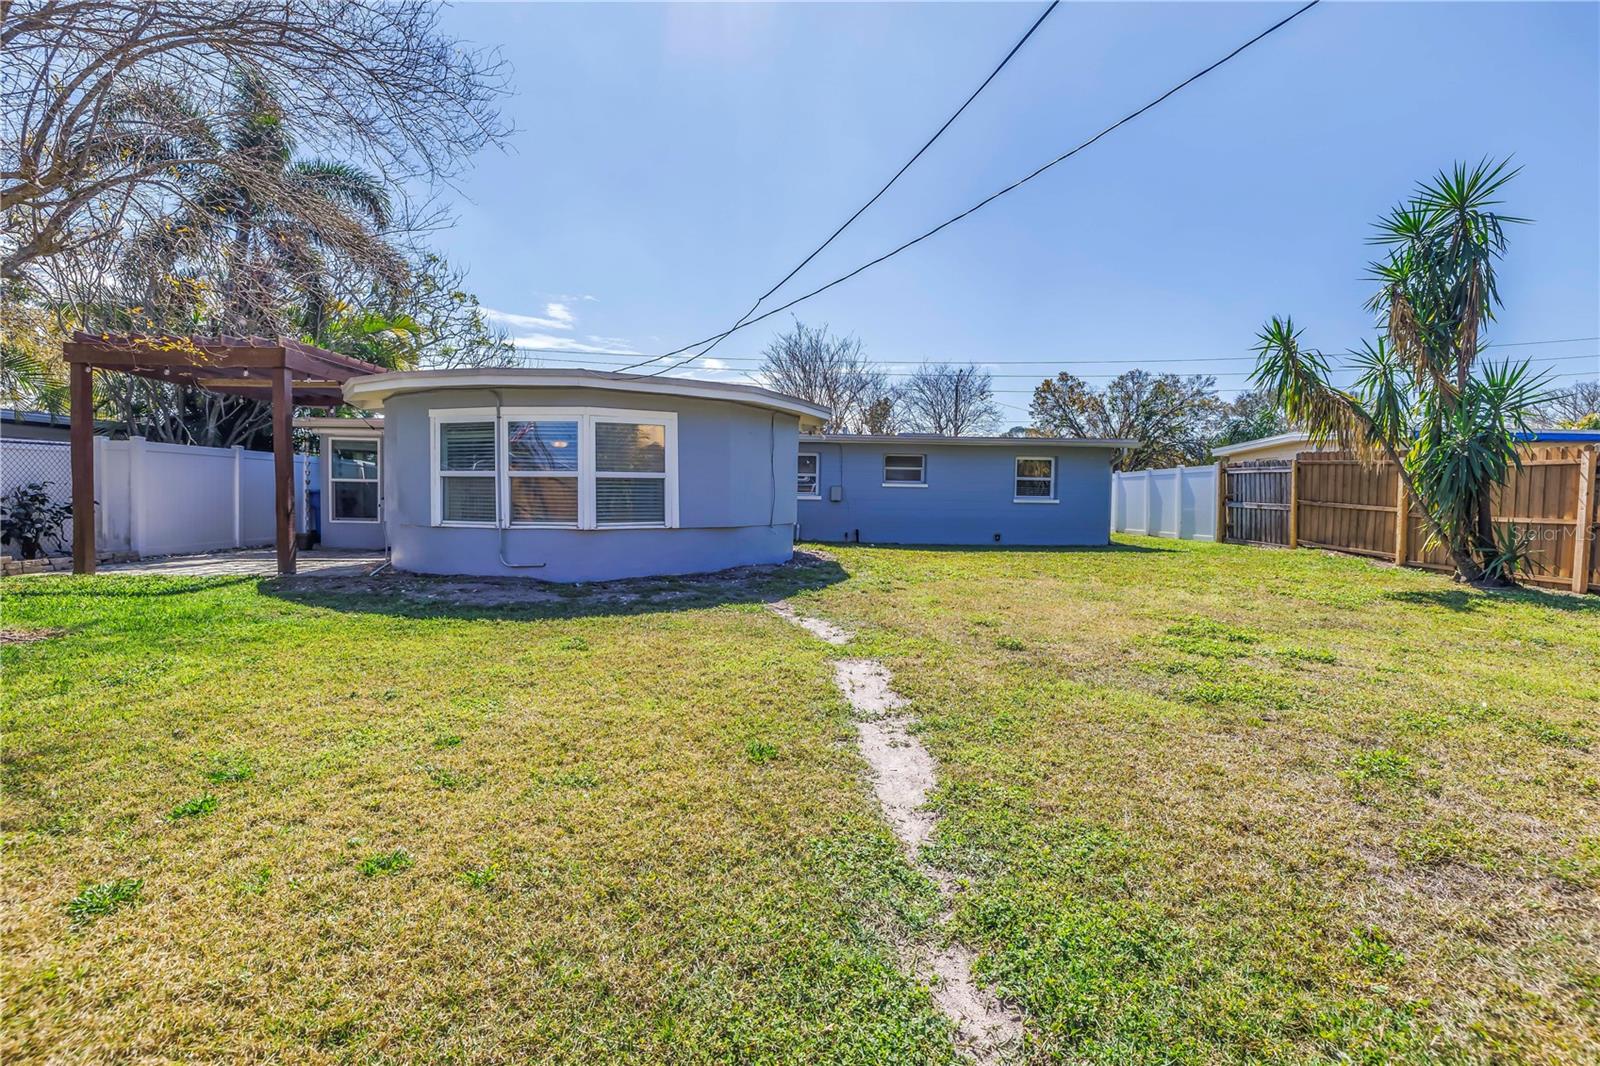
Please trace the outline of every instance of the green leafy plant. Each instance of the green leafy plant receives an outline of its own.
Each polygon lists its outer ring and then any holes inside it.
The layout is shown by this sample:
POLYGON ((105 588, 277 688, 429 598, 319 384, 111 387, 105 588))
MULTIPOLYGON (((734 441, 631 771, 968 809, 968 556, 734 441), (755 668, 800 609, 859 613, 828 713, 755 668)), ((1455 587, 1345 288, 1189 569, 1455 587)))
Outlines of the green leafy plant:
POLYGON ((7 493, 0 505, 0 544, 16 544, 22 559, 35 559, 47 555, 47 543, 60 547, 65 524, 71 517, 71 504, 53 502, 48 491, 51 481, 22 484, 7 493))
POLYGON ((177 821, 185 819, 205 816, 215 811, 218 805, 216 797, 208 793, 191 799, 178 804, 172 808, 168 815, 168 821, 177 821))
POLYGON ((120 908, 136 903, 142 889, 143 880, 138 878, 121 878, 97 884, 87 885, 67 904, 67 913, 73 925, 79 927, 120 908))
POLYGON ((1358 378, 1350 389, 1332 385, 1330 364, 1321 352, 1304 345, 1291 317, 1273 317, 1258 335, 1255 381, 1267 390, 1291 421, 1307 430, 1315 447, 1332 441, 1366 461, 1393 461, 1429 527, 1428 545, 1446 549, 1460 579, 1480 584, 1509 585, 1519 552, 1507 557, 1491 519, 1491 493, 1520 462, 1515 444, 1538 405, 1546 401, 1546 377, 1536 376, 1528 363, 1478 363, 1486 329, 1501 303, 1494 266, 1506 249, 1505 227, 1527 221, 1497 213, 1498 195, 1516 173, 1508 163, 1484 161, 1470 168, 1463 163, 1419 186, 1409 199, 1380 220, 1371 242, 1385 249, 1385 258, 1372 264, 1370 277, 1380 285, 1366 307, 1377 317, 1384 336, 1348 353, 1358 378))
POLYGON ((403 848, 397 848, 390 852, 371 856, 361 861, 356 867, 362 875, 369 877, 392 874, 404 871, 414 865, 414 858, 403 848))
POLYGON ((759 765, 769 762, 777 758, 778 754, 778 748, 770 743, 759 741, 752 741, 746 745, 746 753, 750 761, 759 765))

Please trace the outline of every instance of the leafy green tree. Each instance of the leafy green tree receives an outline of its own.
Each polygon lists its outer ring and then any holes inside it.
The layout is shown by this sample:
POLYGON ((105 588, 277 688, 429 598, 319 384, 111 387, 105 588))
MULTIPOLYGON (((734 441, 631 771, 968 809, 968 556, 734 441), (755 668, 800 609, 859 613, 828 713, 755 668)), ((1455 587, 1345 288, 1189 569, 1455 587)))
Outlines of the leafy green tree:
POLYGON ((1222 402, 1218 417, 1218 425, 1211 443, 1212 448, 1255 440, 1283 433, 1289 429, 1287 421, 1271 396, 1262 389, 1242 390, 1233 400, 1222 402))
POLYGON ((1377 317, 1384 336, 1348 354, 1360 376, 1350 389, 1333 385, 1328 361, 1319 350, 1305 346, 1291 319, 1275 317, 1259 332, 1254 380, 1267 390, 1288 418, 1320 444, 1332 441, 1366 459, 1393 461, 1428 522, 1430 544, 1443 545, 1462 581, 1506 585, 1525 551, 1514 530, 1497 530, 1491 521, 1492 492, 1519 461, 1515 439, 1543 397, 1544 382, 1524 364, 1480 362, 1479 353, 1500 301, 1495 268, 1505 251, 1507 226, 1526 221, 1497 213, 1498 195, 1516 173, 1506 161, 1472 166, 1460 164, 1424 183, 1379 222, 1372 242, 1386 250, 1370 274, 1380 287, 1367 306, 1377 317))
POLYGON ((1134 439, 1140 443, 1118 456, 1116 469, 1129 471, 1203 462, 1209 455, 1211 430, 1220 407, 1215 391, 1215 378, 1205 375, 1182 376, 1136 369, 1124 372, 1099 391, 1068 371, 1037 385, 1030 406, 1033 428, 1043 435, 1088 438, 1134 439))

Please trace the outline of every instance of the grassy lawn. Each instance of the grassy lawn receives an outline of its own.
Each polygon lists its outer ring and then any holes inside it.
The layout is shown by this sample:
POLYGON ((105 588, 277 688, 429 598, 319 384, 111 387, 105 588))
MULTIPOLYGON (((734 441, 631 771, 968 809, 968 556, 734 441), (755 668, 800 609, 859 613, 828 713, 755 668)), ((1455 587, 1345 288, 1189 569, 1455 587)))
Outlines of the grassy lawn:
POLYGON ((1111 550, 1019 553, 832 548, 840 566, 787 571, 762 589, 682 581, 636 586, 633 597, 482 606, 436 582, 398 582, 376 597, 329 584, 114 577, 7 580, 3 624, 52 636, 4 647, 3 1060, 938 1062, 950 1058, 947 1024, 896 961, 902 944, 933 938, 937 895, 902 859, 871 803, 830 659, 871 655, 888 664, 941 765, 940 824, 929 857, 965 880, 954 928, 979 954, 980 973, 1025 1010, 1034 1061, 1596 1061, 1600 1052, 1600 598, 1464 592, 1440 578, 1345 558, 1131 538, 1111 550), (758 592, 785 592, 800 609, 856 628, 851 646, 832 649, 763 610, 758 592))
POLYGON ((1600 601, 1532 592, 1492 596, 1459 589, 1439 577, 1330 555, 1128 538, 1119 550, 1052 553, 850 550, 840 553, 851 580, 795 599, 798 607, 858 627, 857 653, 883 658, 924 724, 922 738, 941 762, 943 821, 932 858, 970 880, 957 928, 981 954, 981 972, 1027 1010, 1038 1059, 1106 1062, 1351 1060, 1600 1062, 1600 601))

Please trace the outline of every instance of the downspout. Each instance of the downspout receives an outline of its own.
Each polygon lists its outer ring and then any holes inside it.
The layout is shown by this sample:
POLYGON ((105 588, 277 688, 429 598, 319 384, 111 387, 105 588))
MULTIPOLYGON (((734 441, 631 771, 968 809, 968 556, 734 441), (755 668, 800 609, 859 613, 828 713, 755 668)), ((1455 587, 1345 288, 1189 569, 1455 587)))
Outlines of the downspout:
MULTIPOLYGON (((511 569, 523 569, 542 568, 547 566, 547 562, 529 563, 513 563, 507 560, 505 552, 506 548, 505 535, 507 531, 509 515, 497 521, 497 551, 499 562, 503 567, 511 569)), ((497 436, 497 448, 501 429, 503 401, 500 390, 490 390, 495 399, 495 412, 494 431, 497 436)), ((498 499, 499 479, 497 471, 496 483, 497 509, 498 515, 498 499)), ((509 434, 506 439, 509 452, 509 434)), ((509 463, 509 453, 506 462, 509 463)))

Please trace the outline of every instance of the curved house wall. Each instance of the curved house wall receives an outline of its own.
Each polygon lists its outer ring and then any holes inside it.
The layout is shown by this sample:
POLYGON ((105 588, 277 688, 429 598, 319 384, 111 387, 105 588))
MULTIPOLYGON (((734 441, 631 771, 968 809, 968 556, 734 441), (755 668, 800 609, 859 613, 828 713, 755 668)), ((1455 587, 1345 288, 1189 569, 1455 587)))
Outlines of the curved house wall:
POLYGON ((496 406, 497 395, 481 389, 440 389, 392 397, 385 403, 384 498, 392 562, 398 569, 424 573, 531 577, 549 581, 568 582, 717 571, 733 566, 784 562, 791 557, 796 507, 793 488, 798 418, 732 402, 592 389, 510 388, 498 390, 501 407, 593 408, 676 413, 678 527, 635 529, 464 528, 432 524, 431 412, 496 406))
POLYGON ((950 445, 908 437, 903 443, 801 442, 796 451, 818 454, 818 499, 800 499, 798 536, 804 540, 946 545, 1100 546, 1109 543, 1113 448, 1049 447, 1019 439, 1017 447, 950 445), (1015 502, 1015 463, 1018 456, 1055 456, 1056 464, 1055 503, 1015 502), (884 461, 885 454, 924 454, 926 487, 885 486, 884 461), (836 486, 842 498, 836 502, 829 498, 836 486))

